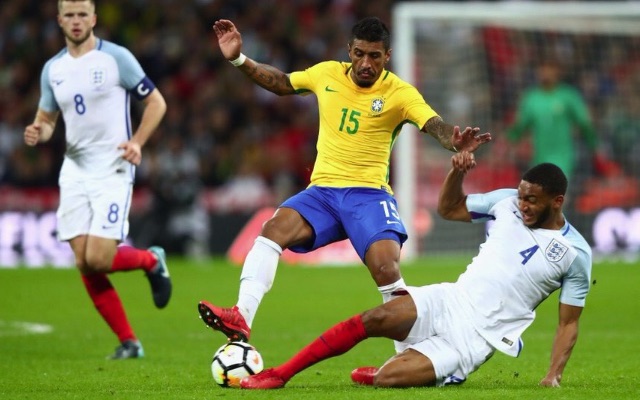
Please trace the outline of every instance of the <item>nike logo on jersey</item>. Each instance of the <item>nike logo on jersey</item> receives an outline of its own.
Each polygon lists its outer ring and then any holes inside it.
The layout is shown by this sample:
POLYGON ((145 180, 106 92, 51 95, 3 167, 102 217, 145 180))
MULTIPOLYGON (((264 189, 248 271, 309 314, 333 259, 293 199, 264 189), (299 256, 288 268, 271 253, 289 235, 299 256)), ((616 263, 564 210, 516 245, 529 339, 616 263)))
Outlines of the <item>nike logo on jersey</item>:
POLYGON ((328 84, 325 88, 325 91, 330 92, 338 92, 338 91, 331 88, 330 87, 328 84))
POLYGON ((53 80, 53 83, 57 86, 58 86, 64 82, 64 80, 53 80))
POLYGON ((513 213, 516 217, 522 221, 522 217, 519 215, 517 211, 513 211, 513 213))
POLYGON ((386 220, 387 224, 400 224, 400 222, 399 221, 395 221, 387 220, 387 222, 386 220))

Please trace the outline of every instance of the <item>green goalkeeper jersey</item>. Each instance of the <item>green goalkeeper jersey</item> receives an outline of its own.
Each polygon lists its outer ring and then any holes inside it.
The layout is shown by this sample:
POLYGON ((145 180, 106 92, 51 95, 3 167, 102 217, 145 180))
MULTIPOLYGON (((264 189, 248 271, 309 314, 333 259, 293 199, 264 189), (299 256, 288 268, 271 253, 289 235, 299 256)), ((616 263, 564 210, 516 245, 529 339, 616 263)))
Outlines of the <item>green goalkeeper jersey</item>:
POLYGON ((531 133, 533 144, 533 165, 543 162, 550 162, 559 166, 565 173, 567 177, 571 177, 576 164, 576 146, 574 142, 574 128, 578 127, 585 140, 588 148, 593 151, 597 144, 597 137, 590 118, 588 109, 579 92, 568 84, 559 84, 554 88, 548 91, 541 88, 534 88, 526 91, 520 104, 515 122, 508 132, 509 139, 518 140, 527 131, 531 133))

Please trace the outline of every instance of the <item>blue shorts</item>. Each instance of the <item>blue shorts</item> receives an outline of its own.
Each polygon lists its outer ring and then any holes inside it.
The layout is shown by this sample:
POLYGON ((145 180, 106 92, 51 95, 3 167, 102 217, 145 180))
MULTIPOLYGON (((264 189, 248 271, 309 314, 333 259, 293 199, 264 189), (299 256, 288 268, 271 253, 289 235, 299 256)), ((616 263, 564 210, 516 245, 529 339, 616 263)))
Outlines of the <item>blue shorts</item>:
POLYGON ((395 198, 384 190, 380 189, 358 187, 342 188, 336 188, 312 186, 286 200, 280 207, 294 208, 309 223, 314 232, 314 236, 309 242, 288 248, 292 251, 299 253, 306 253, 334 242, 349 238, 359 257, 364 261, 366 252, 371 244, 379 240, 388 239, 395 240, 402 245, 408 237, 404 226, 397 211, 397 204, 395 198))

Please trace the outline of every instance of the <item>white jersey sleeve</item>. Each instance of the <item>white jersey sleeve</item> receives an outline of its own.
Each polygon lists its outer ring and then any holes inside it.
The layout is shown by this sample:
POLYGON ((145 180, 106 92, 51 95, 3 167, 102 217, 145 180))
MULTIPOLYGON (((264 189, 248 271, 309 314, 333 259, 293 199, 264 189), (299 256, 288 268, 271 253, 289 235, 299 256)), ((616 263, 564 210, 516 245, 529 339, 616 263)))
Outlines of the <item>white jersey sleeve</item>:
POLYGON ((50 81, 49 74, 51 64, 57 59, 61 57, 67 50, 63 50, 55 56, 45 63, 41 75, 40 81, 41 95, 38 107, 44 111, 49 112, 54 112, 59 111, 59 107, 55 98, 52 86, 50 81))
POLYGON ((577 255, 563 279, 559 298, 560 302, 572 306, 585 307, 586 297, 589 291, 591 279, 592 255, 591 248, 581 235, 573 228, 566 236, 574 245, 578 251, 577 255))
POLYGON ((499 189, 494 191, 482 194, 472 194, 467 196, 466 205, 468 210, 471 215, 472 221, 474 223, 486 222, 491 220, 495 220, 495 216, 491 214, 491 210, 495 204, 504 199, 518 194, 516 189, 499 189))
POLYGON ((131 92, 137 99, 142 100, 152 92, 155 87, 151 81, 146 76, 141 66, 137 60, 129 50, 121 46, 116 45, 110 42, 105 42, 101 50, 112 55, 115 60, 118 67, 120 79, 120 85, 131 92))

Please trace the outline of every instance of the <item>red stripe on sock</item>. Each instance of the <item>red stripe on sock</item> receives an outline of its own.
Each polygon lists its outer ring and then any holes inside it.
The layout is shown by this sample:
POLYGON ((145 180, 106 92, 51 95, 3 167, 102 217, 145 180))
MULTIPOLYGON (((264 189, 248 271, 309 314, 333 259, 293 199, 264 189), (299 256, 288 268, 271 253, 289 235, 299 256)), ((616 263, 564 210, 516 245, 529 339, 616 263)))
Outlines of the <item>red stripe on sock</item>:
POLYGON ((354 347, 357 344, 368 337, 363 324, 361 316, 358 315, 335 325, 326 331, 318 338, 301 350, 288 361, 274 369, 276 373, 282 377, 286 382, 293 376, 308 367, 328 358, 342 354, 354 347))
POLYGON ((105 274, 94 274, 92 275, 82 275, 82 279, 89 295, 98 311, 105 321, 121 342, 125 340, 136 340, 135 335, 127 319, 121 300, 105 274))
POLYGON ((151 251, 138 249, 130 246, 123 245, 118 246, 117 251, 112 263, 111 272, 132 270, 137 269, 142 269, 146 271, 149 271, 155 267, 157 260, 151 251))

